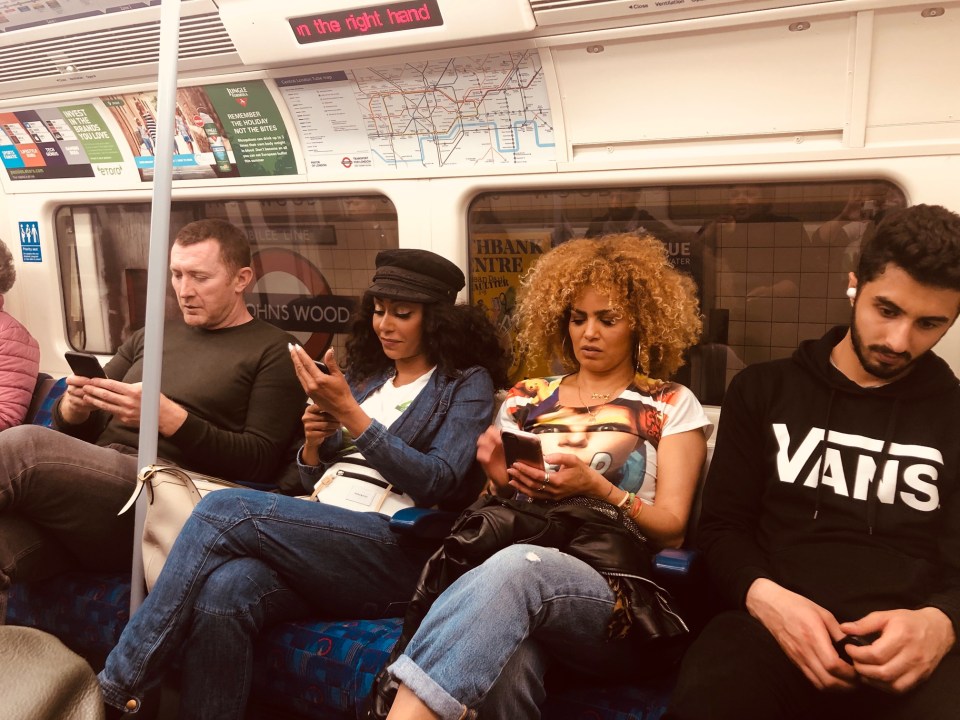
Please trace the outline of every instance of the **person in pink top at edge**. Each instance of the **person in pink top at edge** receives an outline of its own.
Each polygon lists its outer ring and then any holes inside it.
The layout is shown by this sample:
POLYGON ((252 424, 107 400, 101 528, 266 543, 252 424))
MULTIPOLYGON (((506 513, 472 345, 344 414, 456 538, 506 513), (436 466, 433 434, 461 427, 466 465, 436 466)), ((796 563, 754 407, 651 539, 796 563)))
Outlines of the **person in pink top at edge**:
POLYGON ((14 286, 16 275, 12 254, 4 243, 0 240, 0 431, 21 424, 25 417, 29 407, 39 368, 40 351, 37 341, 20 322, 4 310, 4 295, 14 286))

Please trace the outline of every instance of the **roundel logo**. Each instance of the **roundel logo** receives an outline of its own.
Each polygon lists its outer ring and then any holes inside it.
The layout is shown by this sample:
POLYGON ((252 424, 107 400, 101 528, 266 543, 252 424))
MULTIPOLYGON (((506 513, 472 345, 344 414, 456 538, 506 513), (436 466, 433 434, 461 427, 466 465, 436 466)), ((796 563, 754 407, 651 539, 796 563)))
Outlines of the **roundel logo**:
POLYGON ((344 305, 342 299, 334 298, 330 285, 320 271, 308 260, 299 254, 285 248, 266 248, 255 253, 251 263, 254 273, 254 281, 248 291, 248 309, 256 316, 294 333, 310 333, 301 343, 310 356, 318 359, 329 346, 334 332, 341 331, 350 319, 351 308, 344 305), (251 302, 252 297, 260 297, 259 303, 251 302))
POLYGON ((351 159, 349 157, 345 157, 341 160, 341 164, 346 168, 350 168, 353 164, 351 159))

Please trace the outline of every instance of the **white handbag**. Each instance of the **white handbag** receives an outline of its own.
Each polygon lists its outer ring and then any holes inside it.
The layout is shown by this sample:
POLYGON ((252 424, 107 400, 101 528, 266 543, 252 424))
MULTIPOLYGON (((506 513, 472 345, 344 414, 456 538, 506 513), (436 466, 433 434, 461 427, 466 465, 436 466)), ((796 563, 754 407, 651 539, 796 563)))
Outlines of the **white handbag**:
POLYGON ((152 589, 179 534, 194 508, 203 496, 210 492, 222 489, 243 487, 230 482, 169 466, 150 465, 143 468, 138 475, 137 487, 120 514, 127 510, 146 486, 149 500, 144 523, 142 539, 142 548, 145 583, 148 591, 152 589))
POLYGON ((314 487, 314 491, 307 499, 360 512, 376 512, 391 516, 401 509, 415 506, 413 499, 395 488, 376 470, 359 458, 348 458, 339 460, 329 467, 314 487))
MULTIPOLYGON (((142 538, 142 548, 145 583, 148 591, 152 589, 179 534, 194 508, 207 493, 222 489, 244 487, 230 482, 171 466, 150 465, 142 469, 138 476, 137 487, 120 514, 128 510, 145 486, 149 497, 142 538)), ((415 503, 409 496, 398 491, 375 470, 358 457, 339 461, 333 464, 316 484, 313 493, 300 499, 311 500, 356 511, 381 513, 391 515, 404 507, 413 507, 415 503)))

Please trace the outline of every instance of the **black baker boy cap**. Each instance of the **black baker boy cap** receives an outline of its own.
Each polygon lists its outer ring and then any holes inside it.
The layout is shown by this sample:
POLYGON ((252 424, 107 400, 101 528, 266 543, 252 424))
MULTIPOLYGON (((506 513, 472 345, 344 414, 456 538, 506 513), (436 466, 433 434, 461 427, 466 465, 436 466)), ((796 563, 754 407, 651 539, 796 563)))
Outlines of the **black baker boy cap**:
POLYGON ((372 284, 367 292, 381 298, 422 303, 455 302, 457 294, 465 285, 465 275, 454 263, 430 251, 415 249, 395 249, 380 251, 375 260, 376 268, 372 284))

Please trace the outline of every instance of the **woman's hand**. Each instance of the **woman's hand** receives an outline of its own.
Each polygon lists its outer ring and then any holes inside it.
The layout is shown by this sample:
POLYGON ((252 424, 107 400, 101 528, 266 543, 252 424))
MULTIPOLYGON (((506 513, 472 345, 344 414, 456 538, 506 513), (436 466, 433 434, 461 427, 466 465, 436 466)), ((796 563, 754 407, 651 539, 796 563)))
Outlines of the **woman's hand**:
POLYGON ((577 495, 584 495, 602 498, 610 487, 610 483, 598 472, 587 465, 573 454, 563 453, 556 453, 545 456, 544 461, 556 470, 548 470, 517 462, 507 470, 510 485, 523 494, 537 500, 557 500, 577 495))
POLYGON ((499 429, 492 425, 478 437, 477 443, 477 459, 488 479, 486 487, 487 492, 505 497, 514 495, 514 491, 509 485, 504 452, 499 429))
POLYGON ((319 448, 322 443, 341 428, 340 422, 330 414, 320 409, 316 404, 307 406, 302 417, 305 439, 301 459, 305 465, 317 466, 320 462, 319 453, 319 448))
POLYGON ((328 350, 324 356, 324 362, 329 370, 329 375, 319 370, 303 348, 297 345, 290 345, 291 358, 298 378, 305 392, 319 409, 328 413, 338 420, 354 437, 358 437, 368 428, 372 421, 355 400, 343 374, 338 366, 333 349, 328 350))
POLYGON ((319 370, 303 348, 297 345, 289 345, 291 357, 298 378, 305 392, 318 407, 336 417, 340 417, 338 410, 345 410, 352 404, 356 404, 345 379, 336 362, 333 349, 328 350, 324 356, 324 361, 331 373, 327 374, 319 370))

